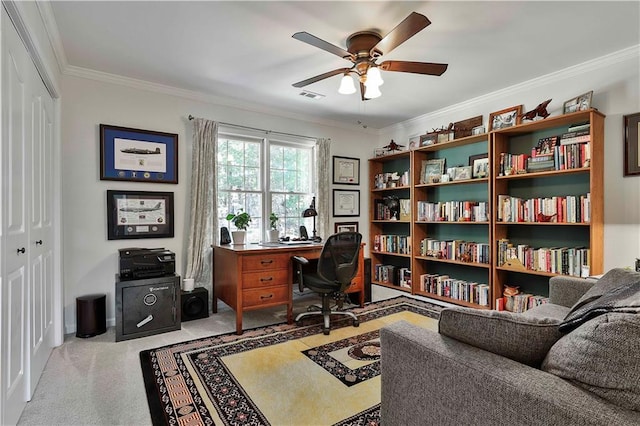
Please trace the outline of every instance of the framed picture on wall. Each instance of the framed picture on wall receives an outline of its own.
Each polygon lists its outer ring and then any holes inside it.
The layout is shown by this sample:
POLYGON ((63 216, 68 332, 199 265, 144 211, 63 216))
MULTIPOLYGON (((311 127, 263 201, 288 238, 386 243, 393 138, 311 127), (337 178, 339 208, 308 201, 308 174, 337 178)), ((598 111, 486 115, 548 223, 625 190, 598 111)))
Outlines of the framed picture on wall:
POLYGON ((624 168, 624 176, 629 176, 640 175, 640 141, 639 137, 640 131, 640 113, 634 113, 636 114, 625 115, 624 118, 625 145, 624 154, 625 167, 624 168))
POLYGON ((335 233, 346 232, 358 232, 358 222, 336 222, 335 225, 335 233))
POLYGON ((349 190, 333 189, 333 217, 341 217, 360 216, 360 190, 349 190))
POLYGON ((173 192, 125 191, 107 190, 107 216, 108 240, 152 238, 174 238, 174 211, 173 192))
POLYGON ((359 185, 360 165, 360 160, 357 158, 333 156, 333 184, 359 185))
POLYGON ((100 180, 131 181, 178 184, 178 134, 167 133, 100 124, 100 180))

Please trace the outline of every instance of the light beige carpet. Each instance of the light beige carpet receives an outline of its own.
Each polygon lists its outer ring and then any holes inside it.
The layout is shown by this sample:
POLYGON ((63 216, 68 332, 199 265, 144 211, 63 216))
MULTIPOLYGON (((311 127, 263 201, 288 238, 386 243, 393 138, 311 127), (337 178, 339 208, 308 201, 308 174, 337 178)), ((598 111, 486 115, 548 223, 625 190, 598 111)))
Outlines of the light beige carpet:
POLYGON ((332 330, 328 336, 322 334, 320 315, 317 321, 307 320, 309 324, 302 327, 284 324, 247 331, 241 336, 230 334, 192 341, 141 352, 141 360, 151 415, 154 424, 272 425, 376 424, 379 420, 380 386, 379 356, 379 329, 388 324, 403 320, 435 331, 440 307, 405 296, 352 309, 359 316, 360 326, 354 328, 349 320, 332 322, 332 330))

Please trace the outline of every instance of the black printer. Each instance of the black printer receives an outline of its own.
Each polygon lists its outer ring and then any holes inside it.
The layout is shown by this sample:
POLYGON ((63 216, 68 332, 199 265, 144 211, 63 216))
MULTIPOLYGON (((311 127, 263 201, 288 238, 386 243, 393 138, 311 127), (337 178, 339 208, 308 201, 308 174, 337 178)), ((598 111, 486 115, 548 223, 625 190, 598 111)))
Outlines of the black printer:
POLYGON ((169 250, 162 248, 125 248, 119 250, 119 270, 120 280, 129 280, 167 276, 175 274, 175 254, 169 250))

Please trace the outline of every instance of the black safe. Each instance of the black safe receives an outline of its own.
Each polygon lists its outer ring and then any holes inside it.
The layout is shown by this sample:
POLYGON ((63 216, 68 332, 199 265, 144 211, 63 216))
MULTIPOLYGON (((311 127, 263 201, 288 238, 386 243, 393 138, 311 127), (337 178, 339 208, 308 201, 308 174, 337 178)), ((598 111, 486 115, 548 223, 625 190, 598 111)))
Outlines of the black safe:
POLYGON ((122 280, 116 274, 116 342, 181 329, 180 292, 180 277, 176 275, 136 280, 122 280))

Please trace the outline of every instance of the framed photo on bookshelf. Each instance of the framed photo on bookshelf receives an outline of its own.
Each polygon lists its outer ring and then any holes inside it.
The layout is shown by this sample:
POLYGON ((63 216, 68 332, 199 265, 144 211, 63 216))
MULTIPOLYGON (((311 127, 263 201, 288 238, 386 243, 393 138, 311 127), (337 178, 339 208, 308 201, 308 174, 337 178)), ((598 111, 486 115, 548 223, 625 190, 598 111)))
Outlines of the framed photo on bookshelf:
POLYGON ((422 161, 422 165, 420 177, 420 183, 434 183, 434 180, 439 180, 442 174, 444 173, 445 159, 431 159, 422 161))
POLYGON ((360 160, 357 158, 333 156, 333 184, 358 185, 360 184, 360 160))
POLYGON ((591 108, 591 103, 592 99, 593 91, 588 91, 590 92, 585 93, 567 101, 563 105, 563 114, 571 113, 579 111, 583 111, 587 110, 591 108))
POLYGON ((469 158, 469 164, 472 168, 472 178, 483 178, 488 177, 488 169, 489 165, 488 154, 479 154, 477 155, 471 155, 469 158))
POLYGON ((130 181, 178 184, 178 135, 169 133, 100 124, 100 180, 130 181))
POLYGON ((625 140, 625 161, 624 176, 629 176, 640 175, 640 142, 639 138, 640 128, 640 113, 634 113, 636 114, 625 115, 624 118, 625 140))
POLYGON ((174 192, 129 191, 107 190, 107 214, 108 240, 152 238, 174 238, 174 192))
POLYGON ((489 117, 489 131, 502 129, 514 126, 520 124, 522 119, 521 115, 522 111, 522 105, 515 106, 491 113, 489 117))
POLYGON ((358 222, 336 222, 334 226, 335 226, 335 233, 346 232, 358 232, 358 222))
POLYGON ((333 189, 333 217, 354 217, 360 215, 360 190, 351 190, 333 189))

